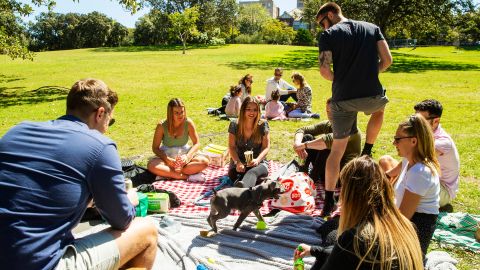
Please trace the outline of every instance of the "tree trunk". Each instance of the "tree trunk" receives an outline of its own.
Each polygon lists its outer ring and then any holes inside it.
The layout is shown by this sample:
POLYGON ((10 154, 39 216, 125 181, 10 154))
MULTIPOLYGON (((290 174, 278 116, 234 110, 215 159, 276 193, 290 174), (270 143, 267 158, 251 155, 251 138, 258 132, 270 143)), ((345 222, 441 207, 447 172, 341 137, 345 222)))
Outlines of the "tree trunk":
POLYGON ((186 42, 183 38, 182 40, 183 48, 183 54, 185 54, 186 48, 186 42))

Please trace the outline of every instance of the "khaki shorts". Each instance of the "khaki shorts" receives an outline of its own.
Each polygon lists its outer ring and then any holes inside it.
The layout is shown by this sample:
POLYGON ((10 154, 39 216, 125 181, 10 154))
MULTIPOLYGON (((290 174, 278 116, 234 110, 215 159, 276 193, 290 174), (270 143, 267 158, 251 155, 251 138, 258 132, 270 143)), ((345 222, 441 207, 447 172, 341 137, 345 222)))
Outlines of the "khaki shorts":
POLYGON ((440 191, 439 195, 440 199, 439 206, 442 207, 450 203, 451 199, 448 189, 442 184, 440 184, 440 191))
POLYGON ((100 269, 118 269, 120 261, 120 254, 114 238, 111 234, 105 231, 101 231, 81 238, 75 239, 73 244, 66 247, 65 253, 60 260, 55 270, 75 270, 79 269, 83 270, 100 269))
POLYGON ((377 96, 340 101, 336 102, 332 101, 331 105, 332 113, 332 121, 333 135, 334 139, 343 139, 358 132, 357 125, 357 112, 363 112, 368 115, 384 109, 384 108, 389 101, 387 97, 383 95, 379 95, 377 96))

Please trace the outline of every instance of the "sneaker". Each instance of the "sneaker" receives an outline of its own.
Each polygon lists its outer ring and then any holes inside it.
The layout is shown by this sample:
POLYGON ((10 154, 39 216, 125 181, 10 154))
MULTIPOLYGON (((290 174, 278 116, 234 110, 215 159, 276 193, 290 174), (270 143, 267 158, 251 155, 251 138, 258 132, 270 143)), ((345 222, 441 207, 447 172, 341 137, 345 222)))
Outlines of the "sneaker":
POLYGON ((234 187, 241 188, 243 188, 244 187, 242 182, 241 181, 237 181, 234 183, 234 187))
POLYGON ((205 178, 203 173, 198 173, 190 175, 189 175, 187 179, 187 181, 194 182, 205 182, 205 178))
POLYGON ((311 118, 318 119, 320 118, 320 114, 316 113, 315 113, 311 115, 311 118))

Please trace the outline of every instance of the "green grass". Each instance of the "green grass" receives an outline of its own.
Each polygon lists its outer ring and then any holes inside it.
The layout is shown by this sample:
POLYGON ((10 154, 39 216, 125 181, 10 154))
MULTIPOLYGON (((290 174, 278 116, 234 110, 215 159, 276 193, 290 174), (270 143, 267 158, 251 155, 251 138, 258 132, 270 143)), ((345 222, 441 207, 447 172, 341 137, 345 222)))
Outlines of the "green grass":
MULTIPOLYGON (((205 144, 212 142, 226 145, 228 122, 207 116, 205 108, 219 106, 221 98, 238 79, 247 73, 254 74, 253 94, 263 94, 266 80, 277 66, 285 68, 284 76, 288 81, 290 72, 298 71, 305 75, 313 90, 313 109, 324 117, 324 102, 331 93, 330 83, 320 77, 317 65, 318 49, 311 47, 256 45, 231 45, 222 47, 209 47, 189 49, 185 56, 173 47, 138 47, 76 50, 38 53, 33 62, 18 60, 13 61, 4 56, 0 56, 0 137, 15 124, 27 119, 39 121, 52 119, 64 114, 66 91, 56 86, 69 88, 76 80, 88 77, 100 78, 119 93, 120 101, 115 111, 116 124, 109 130, 108 135, 117 142, 122 157, 137 157, 143 164, 152 154, 150 146, 156 122, 166 117, 166 104, 172 97, 180 97, 186 102, 188 115, 194 120, 205 144)), ((480 196, 479 180, 480 142, 480 48, 464 50, 451 47, 432 47, 426 48, 392 50, 394 63, 388 72, 381 74, 381 80, 390 99, 383 127, 374 149, 376 157, 386 154, 397 155, 391 142, 398 123, 412 112, 414 103, 427 98, 437 98, 445 106, 441 124, 452 136, 456 143, 461 157, 461 182, 459 195, 454 204, 454 210, 480 214, 478 203, 480 196)), ((272 148, 268 158, 285 162, 295 156, 291 147, 294 131, 299 127, 311 122, 271 122, 272 148)), ((467 252, 454 252, 455 257, 459 259, 461 269, 480 269, 478 257, 467 252)), ((359 128, 365 130, 367 117, 359 115, 359 128)))

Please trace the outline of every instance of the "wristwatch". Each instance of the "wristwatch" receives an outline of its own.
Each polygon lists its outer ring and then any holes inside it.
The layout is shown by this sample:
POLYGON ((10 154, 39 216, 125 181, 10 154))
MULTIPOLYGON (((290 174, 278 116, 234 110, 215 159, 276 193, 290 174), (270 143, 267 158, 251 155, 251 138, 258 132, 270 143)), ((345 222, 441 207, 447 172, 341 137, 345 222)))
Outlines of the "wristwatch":
POLYGON ((304 142, 304 145, 305 149, 308 149, 308 142, 306 142, 308 141, 304 142))

